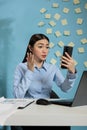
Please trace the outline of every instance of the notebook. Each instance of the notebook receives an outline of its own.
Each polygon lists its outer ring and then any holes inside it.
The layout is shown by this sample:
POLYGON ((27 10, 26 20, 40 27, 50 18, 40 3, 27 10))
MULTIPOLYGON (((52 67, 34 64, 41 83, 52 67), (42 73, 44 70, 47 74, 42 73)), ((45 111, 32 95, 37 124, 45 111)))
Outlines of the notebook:
POLYGON ((55 99, 49 101, 54 104, 69 106, 71 107, 80 106, 87 105, 87 71, 85 70, 84 70, 81 76, 81 78, 78 86, 74 97, 73 99, 55 99))

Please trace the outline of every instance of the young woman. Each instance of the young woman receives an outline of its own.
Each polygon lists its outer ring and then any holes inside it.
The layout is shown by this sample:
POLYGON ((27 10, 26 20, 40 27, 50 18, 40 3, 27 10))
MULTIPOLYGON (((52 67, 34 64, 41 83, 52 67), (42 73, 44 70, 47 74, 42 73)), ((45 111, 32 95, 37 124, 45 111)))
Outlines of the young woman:
POLYGON ((65 53, 66 57, 64 56, 61 57, 61 65, 67 67, 67 72, 66 77, 63 77, 63 76, 58 66, 54 65, 51 64, 46 62, 46 58, 48 54, 49 50, 49 39, 46 35, 42 34, 36 34, 32 35, 29 41, 29 43, 27 47, 26 53, 22 63, 18 64, 16 68, 14 78, 14 97, 17 98, 50 98, 50 94, 52 90, 53 83, 54 81, 59 88, 63 91, 66 92, 72 88, 74 83, 76 79, 76 75, 75 68, 74 59, 67 54, 69 53, 65 53))

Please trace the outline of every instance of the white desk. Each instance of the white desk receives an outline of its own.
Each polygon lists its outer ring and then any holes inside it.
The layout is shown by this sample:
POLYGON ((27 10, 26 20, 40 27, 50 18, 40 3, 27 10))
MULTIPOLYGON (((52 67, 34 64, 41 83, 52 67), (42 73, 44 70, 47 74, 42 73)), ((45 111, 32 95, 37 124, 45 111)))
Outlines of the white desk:
POLYGON ((72 107, 67 107, 59 105, 52 105, 54 104, 45 106, 43 105, 39 105, 35 104, 35 101, 34 103, 30 105, 24 109, 19 109, 9 117, 7 119, 4 124, 4 125, 9 126, 14 126, 12 125, 21 126, 21 125, 28 126, 64 126, 62 125, 67 126, 87 126, 87 106, 76 107, 70 108, 72 107))

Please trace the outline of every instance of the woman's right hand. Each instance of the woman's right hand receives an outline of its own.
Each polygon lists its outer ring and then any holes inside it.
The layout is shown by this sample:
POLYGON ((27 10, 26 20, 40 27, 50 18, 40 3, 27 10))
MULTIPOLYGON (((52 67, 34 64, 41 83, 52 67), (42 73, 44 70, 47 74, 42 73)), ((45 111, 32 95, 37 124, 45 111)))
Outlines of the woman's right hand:
POLYGON ((34 54, 30 52, 31 53, 27 53, 27 59, 26 57, 27 62, 27 66, 29 70, 34 71, 34 54))

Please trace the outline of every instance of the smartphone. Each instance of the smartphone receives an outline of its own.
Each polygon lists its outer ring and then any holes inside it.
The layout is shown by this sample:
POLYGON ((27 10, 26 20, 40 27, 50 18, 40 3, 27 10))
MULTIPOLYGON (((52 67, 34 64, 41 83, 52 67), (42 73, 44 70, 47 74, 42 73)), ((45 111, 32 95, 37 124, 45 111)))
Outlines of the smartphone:
MULTIPOLYGON (((65 54, 66 51, 70 56, 72 56, 73 48, 72 46, 64 46, 63 52, 63 56, 67 56, 65 54)), ((61 66, 61 68, 66 69, 67 69, 65 66, 61 66)))

